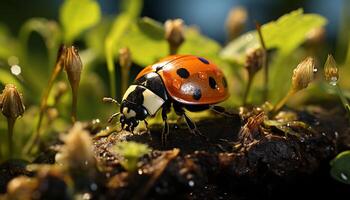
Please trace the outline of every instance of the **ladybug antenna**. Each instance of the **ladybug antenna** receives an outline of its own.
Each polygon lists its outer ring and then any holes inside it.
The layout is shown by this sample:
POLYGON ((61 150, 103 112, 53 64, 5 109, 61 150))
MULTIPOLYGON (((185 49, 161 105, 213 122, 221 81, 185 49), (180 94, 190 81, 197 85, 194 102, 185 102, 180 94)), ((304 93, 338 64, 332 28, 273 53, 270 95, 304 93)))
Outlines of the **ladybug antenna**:
POLYGON ((103 102, 109 103, 113 103, 118 105, 119 107, 120 105, 120 103, 116 100, 110 97, 104 97, 103 100, 103 102))

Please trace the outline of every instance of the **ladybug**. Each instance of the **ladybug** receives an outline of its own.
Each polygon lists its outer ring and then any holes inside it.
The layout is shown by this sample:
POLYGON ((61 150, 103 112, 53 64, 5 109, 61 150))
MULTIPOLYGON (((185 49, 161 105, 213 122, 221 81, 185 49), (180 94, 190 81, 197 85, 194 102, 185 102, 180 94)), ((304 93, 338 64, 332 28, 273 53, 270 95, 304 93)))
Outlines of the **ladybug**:
MULTIPOLYGON (((166 137, 169 132, 169 126, 167 122, 167 115, 170 111, 171 105, 178 116, 184 117, 190 132, 200 134, 194 122, 188 116, 185 110, 195 112, 210 109, 220 113, 225 113, 224 108, 213 105, 223 101, 229 97, 227 81, 222 71, 213 63, 205 58, 192 55, 173 55, 163 58, 158 62, 143 69, 137 76, 133 84, 127 90, 123 96, 120 106, 120 112, 113 115, 110 120, 119 115, 122 129, 133 131, 140 121, 144 121, 147 127, 146 117, 153 116, 161 109, 164 126, 162 136, 162 142, 166 141, 166 137)), ((109 99, 115 102, 115 100, 109 99)))

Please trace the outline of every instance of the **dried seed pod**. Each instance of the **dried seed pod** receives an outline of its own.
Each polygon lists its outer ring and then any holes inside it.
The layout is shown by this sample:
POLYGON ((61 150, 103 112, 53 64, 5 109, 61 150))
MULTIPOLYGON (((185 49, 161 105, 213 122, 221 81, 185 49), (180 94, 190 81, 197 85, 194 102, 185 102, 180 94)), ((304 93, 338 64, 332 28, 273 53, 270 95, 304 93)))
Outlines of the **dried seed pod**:
POLYGON ((329 54, 324 66, 324 73, 326 81, 327 81, 332 85, 336 85, 339 78, 339 74, 336 62, 331 54, 329 54))
POLYGON ((66 53, 64 58, 63 61, 63 65, 67 73, 68 77, 72 90, 72 117, 72 121, 75 122, 76 120, 77 99, 78 93, 78 88, 79 86, 82 69, 82 63, 77 49, 73 46, 66 48, 66 53))
POLYGON ((16 86, 12 84, 7 84, 0 97, 0 107, 3 115, 7 117, 7 118, 16 119, 24 113, 25 107, 23 103, 22 95, 18 92, 16 86))
POLYGON ((231 9, 226 20, 226 24, 225 24, 229 41, 230 41, 237 37, 243 30, 248 17, 247 10, 243 7, 236 7, 231 9))
POLYGON ((264 59, 264 50, 261 48, 254 48, 256 49, 251 49, 247 51, 246 58, 245 67, 247 70, 249 74, 249 75, 253 75, 261 69, 263 65, 264 59))
POLYGON ((22 95, 18 92, 16 87, 12 84, 6 84, 5 88, 0 96, 0 106, 2 114, 7 118, 8 128, 8 144, 10 156, 12 156, 13 152, 13 130, 15 122, 18 117, 23 115, 25 108, 24 103, 23 105, 22 95))
POLYGON ((180 46, 184 41, 185 40, 184 33, 184 21, 181 19, 176 19, 174 20, 167 20, 165 23, 165 37, 169 44, 170 50, 170 54, 176 54, 177 51, 180 46))
POLYGON ((311 45, 318 45, 324 41, 326 37, 326 31, 325 27, 316 27, 318 28, 314 28, 307 34, 306 39, 306 44, 311 45))
POLYGON ((254 48, 256 49, 252 49, 248 50, 246 58, 245 67, 248 73, 248 80, 247 87, 244 94, 243 99, 243 105, 245 105, 247 100, 250 89, 255 75, 259 70, 263 67, 265 59, 265 51, 261 48, 254 48))
POLYGON ((314 77, 314 73, 318 70, 315 67, 315 63, 313 58, 309 57, 308 57, 301 62, 298 65, 295 70, 294 68, 292 79, 292 88, 294 92, 307 88, 308 84, 313 81, 314 77))
POLYGON ((313 58, 309 57, 308 57, 301 62, 300 62, 296 68, 294 69, 292 79, 292 86, 289 91, 284 98, 279 101, 274 108, 274 113, 277 113, 285 104, 288 100, 292 96, 297 92, 303 89, 307 88, 308 84, 313 81, 314 77, 314 73, 318 71, 315 67, 315 63, 313 58))

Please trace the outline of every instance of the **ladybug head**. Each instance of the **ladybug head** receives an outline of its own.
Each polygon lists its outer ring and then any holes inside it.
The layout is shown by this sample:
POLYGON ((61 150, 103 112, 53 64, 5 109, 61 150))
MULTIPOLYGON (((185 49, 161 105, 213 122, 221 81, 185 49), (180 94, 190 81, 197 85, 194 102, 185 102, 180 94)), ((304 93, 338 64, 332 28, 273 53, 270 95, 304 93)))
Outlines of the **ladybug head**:
POLYGON ((123 100, 123 101, 120 108, 121 117, 120 115, 120 122, 123 129, 126 128, 126 130, 131 131, 133 131, 136 126, 138 125, 140 120, 144 120, 147 116, 148 114, 145 108, 141 105, 136 104, 128 101, 127 100, 123 100))

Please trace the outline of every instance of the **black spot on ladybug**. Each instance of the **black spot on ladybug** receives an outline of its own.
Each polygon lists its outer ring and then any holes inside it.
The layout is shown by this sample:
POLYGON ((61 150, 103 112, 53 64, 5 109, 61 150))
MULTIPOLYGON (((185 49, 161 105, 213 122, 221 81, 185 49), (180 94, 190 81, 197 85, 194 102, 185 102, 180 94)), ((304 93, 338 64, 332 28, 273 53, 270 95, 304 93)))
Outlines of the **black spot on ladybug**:
POLYGON ((177 73, 180 77, 185 79, 189 77, 190 73, 189 75, 188 69, 187 71, 185 68, 180 68, 176 71, 177 73))
POLYGON ((196 88, 193 93, 193 99, 198 100, 201 98, 202 94, 201 95, 201 90, 198 88, 196 88))
POLYGON ((225 77, 222 78, 222 83, 225 88, 227 88, 227 81, 225 77))
POLYGON ((213 77, 209 77, 209 85, 212 89, 216 89, 217 88, 217 84, 214 78, 213 77))
POLYGON ((209 64, 209 61, 204 58, 200 57, 197 58, 201 61, 201 62, 205 64, 209 64))

